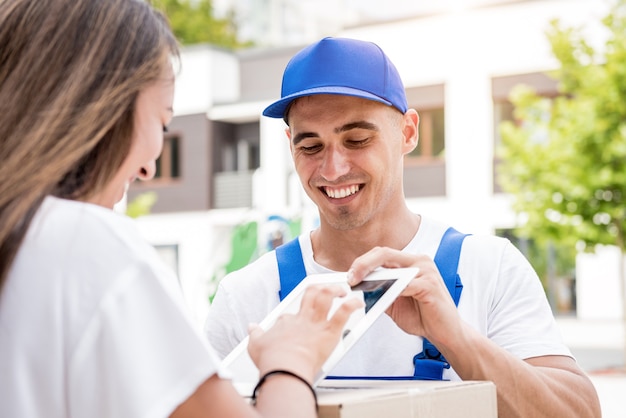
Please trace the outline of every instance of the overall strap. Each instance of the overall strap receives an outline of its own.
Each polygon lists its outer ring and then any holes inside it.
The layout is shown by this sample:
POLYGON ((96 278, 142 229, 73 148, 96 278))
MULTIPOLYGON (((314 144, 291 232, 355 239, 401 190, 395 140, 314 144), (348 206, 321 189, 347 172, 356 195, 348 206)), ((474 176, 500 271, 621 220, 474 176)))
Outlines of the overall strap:
POLYGON ((306 276, 306 273, 298 237, 276 248, 276 254, 278 266, 280 282, 279 298, 281 302, 306 276))
POLYGON ((449 292, 457 306, 459 301, 463 286, 460 278, 457 272, 462 244, 464 239, 467 235, 460 232, 451 227, 446 230, 443 236, 436 254, 433 260, 437 266, 449 292))
MULTIPOLYGON (((448 290, 456 305, 458 306, 463 285, 457 271, 462 243, 467 234, 463 234, 451 227, 447 229, 443 236, 436 254, 434 260, 448 290)), ((448 369, 450 365, 436 347, 425 338, 423 338, 423 351, 415 356, 413 360, 414 364, 414 378, 425 380, 443 380, 443 369, 448 369)))

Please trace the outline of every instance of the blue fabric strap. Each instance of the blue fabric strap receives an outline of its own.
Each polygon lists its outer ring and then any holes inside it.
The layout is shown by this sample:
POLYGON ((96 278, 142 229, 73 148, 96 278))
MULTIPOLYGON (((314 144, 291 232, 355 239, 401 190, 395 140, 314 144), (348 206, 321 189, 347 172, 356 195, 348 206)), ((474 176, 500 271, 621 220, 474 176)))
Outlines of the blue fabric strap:
POLYGON ((434 260, 446 285, 446 286, 456 305, 458 305, 463 286, 460 278, 457 272, 462 244, 464 239, 468 235, 459 232, 451 227, 446 230, 443 236, 436 254, 434 260))
POLYGON ((299 243, 298 236, 296 238, 276 248, 276 254, 280 280, 279 298, 281 302, 306 276, 306 272, 299 243))
MULTIPOLYGON (((444 234, 434 259, 447 288, 455 303, 458 306, 463 285, 457 271, 462 243, 467 234, 463 234, 450 227, 444 234)), ((450 365, 436 347, 429 341, 423 337, 423 351, 417 354, 413 359, 414 365, 414 378, 422 380, 443 380, 443 369, 449 369, 450 365)))

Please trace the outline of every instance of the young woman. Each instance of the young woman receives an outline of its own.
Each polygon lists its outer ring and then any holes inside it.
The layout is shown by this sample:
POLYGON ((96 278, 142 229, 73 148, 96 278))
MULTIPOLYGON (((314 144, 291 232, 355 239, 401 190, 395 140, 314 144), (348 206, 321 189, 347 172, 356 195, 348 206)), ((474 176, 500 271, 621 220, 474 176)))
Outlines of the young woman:
POLYGON ((341 328, 359 302, 345 303, 330 320, 325 319, 334 298, 343 294, 339 288, 311 289, 305 296, 300 314, 283 317, 268 333, 251 326, 250 355, 264 376, 254 408, 236 392, 213 352, 187 316, 175 276, 160 262, 152 247, 141 239, 131 220, 111 210, 132 180, 152 178, 162 143, 162 132, 172 117, 174 74, 171 63, 177 52, 177 45, 164 19, 142 0, 0 0, 0 395, 0 417, 138 417, 315 416, 315 397, 309 384, 339 339, 341 328))

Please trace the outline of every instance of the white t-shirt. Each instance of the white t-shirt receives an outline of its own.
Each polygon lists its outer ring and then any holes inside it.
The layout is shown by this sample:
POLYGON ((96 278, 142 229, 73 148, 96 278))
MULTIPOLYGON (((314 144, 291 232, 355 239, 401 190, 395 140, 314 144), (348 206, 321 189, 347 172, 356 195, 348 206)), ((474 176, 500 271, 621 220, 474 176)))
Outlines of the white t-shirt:
MULTIPOLYGON (((459 261, 458 272, 464 286, 458 307, 459 313, 464 321, 497 344, 521 359, 546 355, 571 355, 570 350, 564 345, 539 279, 527 260, 507 239, 491 236, 470 235, 464 240, 459 261)), ((208 339, 221 356, 225 356, 246 336, 248 323, 261 321, 279 302, 278 292, 280 286, 275 252, 271 251, 240 270, 227 275, 220 283, 206 322, 205 329, 208 339)), ((407 334, 396 326, 389 316, 383 314, 329 374, 339 376, 413 376, 413 356, 422 351, 422 338, 407 334)), ((447 226, 422 217, 421 225, 416 235, 403 251, 414 254, 426 254, 433 259, 447 226)), ((315 262, 309 234, 303 234, 299 238, 307 274, 332 272, 315 262)), ((460 380, 454 369, 444 370, 444 379, 460 380)), ((467 355, 472 357, 472 347, 467 347, 467 355)))
POLYGON ((186 310, 177 278, 161 261, 153 248, 141 238, 131 219, 96 205, 47 197, 33 220, 13 264, 0 297, 0 417, 91 417, 166 417, 196 390, 201 383, 219 371, 219 359, 190 318, 186 310))

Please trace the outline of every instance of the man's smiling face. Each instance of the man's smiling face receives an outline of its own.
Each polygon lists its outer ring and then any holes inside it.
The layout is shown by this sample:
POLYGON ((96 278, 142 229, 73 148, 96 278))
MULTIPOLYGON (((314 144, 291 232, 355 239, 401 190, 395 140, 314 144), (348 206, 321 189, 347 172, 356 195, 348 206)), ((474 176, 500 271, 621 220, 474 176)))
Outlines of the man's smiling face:
POLYGON ((321 222, 340 230, 354 229, 373 221, 384 221, 383 216, 394 211, 389 206, 403 200, 402 181, 402 159, 408 148, 403 139, 402 123, 403 115, 393 108, 377 102, 349 96, 333 95, 313 95, 298 99, 290 106, 288 115, 289 125, 287 133, 296 170, 307 194, 319 208, 321 222))

